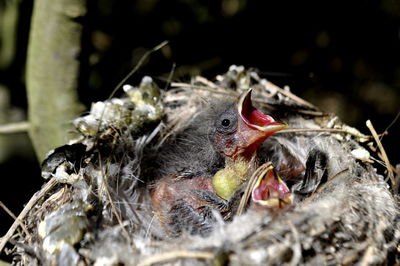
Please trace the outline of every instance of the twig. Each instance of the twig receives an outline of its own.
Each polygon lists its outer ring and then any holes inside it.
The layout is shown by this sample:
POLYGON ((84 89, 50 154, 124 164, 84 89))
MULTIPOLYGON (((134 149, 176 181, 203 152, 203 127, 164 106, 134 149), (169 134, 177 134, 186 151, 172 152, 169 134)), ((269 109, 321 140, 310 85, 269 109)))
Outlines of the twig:
POLYGON ((10 209, 8 209, 8 207, 0 201, 0 207, 4 209, 4 211, 8 214, 16 221, 18 221, 19 224, 25 233, 30 239, 31 237, 31 235, 30 234, 23 223, 21 222, 23 221, 18 220, 18 219, 10 209))
POLYGON ((340 265, 347 265, 351 264, 351 265, 355 264, 353 262, 358 259, 360 258, 360 253, 364 250, 370 246, 370 243, 366 241, 367 242, 360 243, 358 247, 355 248, 355 251, 351 252, 352 253, 343 258, 339 264, 340 265))
POLYGON ((370 265, 372 261, 371 258, 372 260, 373 250, 373 246, 369 246, 365 252, 363 257, 362 260, 359 265, 361 266, 365 266, 370 265))
POLYGON ((261 166, 254 172, 250 178, 240 202, 236 215, 240 215, 243 213, 248 201, 250 197, 251 191, 252 191, 254 187, 260 172, 267 168, 271 166, 272 164, 271 162, 267 162, 261 166))
POLYGON ((170 85, 172 81, 173 76, 176 68, 176 63, 173 63, 172 66, 170 73, 169 73, 167 81, 165 85, 164 90, 166 91, 170 85))
POLYGON ((111 210, 114 214, 128 242, 130 242, 131 238, 130 238, 129 234, 125 228, 125 226, 120 216, 120 214, 117 210, 117 208, 114 203, 111 196, 110 192, 108 188, 108 181, 106 176, 107 176, 104 170, 104 168, 101 162, 102 162, 100 155, 101 157, 100 153, 99 155, 100 169, 102 169, 101 174, 102 179, 104 183, 104 190, 111 206, 111 210))
POLYGON ((369 129, 371 131, 372 135, 380 150, 387 169, 388 171, 388 175, 390 179, 393 186, 394 187, 396 187, 396 181, 395 181, 393 172, 389 160, 381 142, 377 133, 372 124, 370 120, 366 120, 366 125, 369 129))
POLYGON ((318 110, 318 108, 312 104, 297 96, 289 91, 287 91, 283 89, 268 81, 266 81, 266 85, 271 88, 276 90, 280 93, 297 102, 301 104, 309 107, 313 109, 318 110))
POLYGON ((307 115, 318 116, 326 116, 330 114, 319 111, 305 110, 296 110, 296 112, 307 115))
POLYGON ((307 204, 318 194, 324 190, 335 178, 348 171, 349 171, 349 168, 347 168, 340 171, 336 174, 329 178, 327 182, 321 186, 318 190, 312 193, 308 198, 303 201, 303 204, 307 204))
MULTIPOLYGON (((164 41, 158 45, 145 53, 140 59, 139 61, 131 71, 116 85, 111 93, 108 98, 110 100, 115 94, 127 81, 128 80, 133 76, 144 63, 147 58, 153 53, 161 49, 168 44, 168 41, 164 41)), ((99 133, 102 125, 103 120, 102 119, 107 108, 103 108, 101 115, 101 118, 98 124, 97 132, 98 134, 99 133)), ((96 137, 96 143, 99 136, 97 133, 96 137)))
MULTIPOLYGON (((195 89, 202 90, 206 90, 215 93, 232 96, 236 96, 239 94, 238 93, 232 90, 228 92, 224 88, 219 86, 212 82, 202 77, 198 76, 199 77, 196 77, 195 81, 202 83, 207 86, 205 86, 195 85, 186 83, 176 82, 171 83, 171 87, 183 88, 188 87, 195 89)), ((320 111, 306 110, 297 110, 297 112, 308 115, 319 116, 325 116, 326 114, 320 111)), ((258 103, 265 104, 269 104, 269 102, 257 99, 252 100, 258 103)), ((289 94, 293 95, 293 97, 298 97, 294 95, 289 92, 289 94)), ((318 108, 314 107, 312 107, 316 109, 318 108)), ((306 104, 306 105, 310 107, 310 106, 306 104)), ((300 103, 304 104, 303 102, 300 103)))
POLYGON ((308 132, 321 132, 338 133, 342 133, 352 135, 358 138, 363 138, 367 139, 372 137, 361 134, 357 134, 353 132, 349 131, 345 129, 327 128, 286 128, 288 129, 284 129, 273 134, 295 133, 308 132))
POLYGON ((355 260, 359 258, 359 251, 355 252, 354 252, 342 259, 342 260, 339 265, 348 265, 354 262, 355 260))
POLYGON ((0 244, 0 254, 3 249, 5 245, 12 236, 14 232, 20 224, 19 221, 22 221, 28 213, 38 201, 39 200, 53 188, 57 183, 56 179, 53 178, 39 191, 35 193, 26 205, 12 225, 7 232, 5 236, 1 239, 0 244))
POLYGON ((221 94, 223 95, 236 96, 240 95, 238 93, 232 90, 228 92, 224 91, 220 91, 213 88, 207 87, 209 86, 204 86, 196 85, 185 83, 176 82, 172 82, 171 85, 171 87, 183 88, 188 87, 195 89, 209 91, 213 93, 221 94))
MULTIPOLYGON (((400 171, 399 173, 396 168, 392 165, 390 165, 391 168, 394 174, 399 175, 400 175, 400 171)), ((383 158, 382 154, 378 152, 378 154, 377 152, 379 158, 382 160, 383 160, 383 158)), ((381 164, 386 167, 386 165, 382 162, 381 164)), ((396 183, 398 184, 397 180, 396 183)))
POLYGON ((20 133, 24 133, 28 132, 29 128, 29 123, 26 121, 22 121, 24 122, 18 122, 0 125, 0 134, 7 134, 20 133))
POLYGON ((110 100, 115 94, 118 89, 124 85, 129 78, 131 78, 132 75, 136 73, 138 69, 142 66, 147 58, 153 53, 159 50, 168 44, 168 41, 164 41, 162 42, 150 50, 146 51, 146 53, 141 57, 139 61, 131 71, 121 80, 113 90, 109 97, 110 100))
MULTIPOLYGON (((397 121, 400 117, 400 109, 396 116, 392 121, 386 128, 384 131, 385 132, 387 132, 397 121)), ((384 136, 381 136, 380 140, 382 140, 382 137, 384 136)))
POLYGON ((226 91, 226 88, 224 88, 220 86, 217 85, 211 81, 203 77, 199 76, 198 75, 195 79, 196 82, 199 82, 214 89, 223 90, 221 91, 226 91))
POLYGON ((290 220, 289 220, 288 224, 292 232, 294 243, 292 243, 291 247, 293 254, 290 263, 287 265, 294 265, 292 266, 298 265, 300 261, 302 256, 301 249, 300 238, 298 230, 296 228, 290 220))
POLYGON ((138 263, 137 266, 148 266, 156 263, 160 263, 176 259, 185 258, 209 259, 214 259, 214 253, 208 252, 193 251, 183 250, 172 250, 174 251, 170 251, 154 255, 143 260, 138 263))

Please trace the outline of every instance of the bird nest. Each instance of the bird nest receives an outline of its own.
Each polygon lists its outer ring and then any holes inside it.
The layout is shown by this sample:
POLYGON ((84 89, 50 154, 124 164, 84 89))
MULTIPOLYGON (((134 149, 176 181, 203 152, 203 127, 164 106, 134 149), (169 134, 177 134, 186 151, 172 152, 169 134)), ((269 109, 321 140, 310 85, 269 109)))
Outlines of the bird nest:
POLYGON ((31 199, 2 242, 9 241, 6 252, 12 254, 15 265, 150 265, 154 264, 189 265, 211 264, 215 265, 324 264, 391 264, 399 262, 398 246, 400 237, 398 198, 393 193, 397 179, 380 143, 371 124, 371 136, 367 136, 341 122, 334 114, 325 113, 306 101, 260 77, 255 71, 232 65, 228 72, 211 81, 198 76, 189 83, 171 83, 168 90, 160 91, 150 77, 145 77, 138 87, 124 85, 124 96, 93 104, 90 113, 73 121, 79 136, 67 144, 52 151, 43 163, 42 176, 49 181, 31 199), (216 212, 212 232, 204 237, 184 232, 179 236, 167 235, 153 212, 149 190, 154 178, 152 174, 162 158, 157 156, 158 152, 181 133, 197 116, 218 100, 237 97, 249 87, 253 88, 253 99, 258 108, 275 115, 290 126, 268 138, 260 151, 265 162, 270 161, 279 171, 294 195, 294 202, 290 207, 279 210, 244 208, 227 222, 216 212), (298 171, 302 179, 290 179, 290 172, 298 171), (387 168, 372 163, 380 156, 387 168), (294 169, 299 165, 304 168, 294 169))

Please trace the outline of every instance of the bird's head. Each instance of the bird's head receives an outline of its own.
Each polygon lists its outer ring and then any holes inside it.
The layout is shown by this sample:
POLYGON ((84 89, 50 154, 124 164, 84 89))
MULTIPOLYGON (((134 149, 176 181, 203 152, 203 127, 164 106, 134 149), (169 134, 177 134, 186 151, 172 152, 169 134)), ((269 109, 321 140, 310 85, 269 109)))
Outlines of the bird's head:
POLYGON ((250 159, 255 153, 262 143, 265 140, 274 133, 288 126, 287 125, 276 121, 270 116, 262 112, 254 107, 251 100, 251 88, 239 97, 236 103, 231 105, 224 111, 218 115, 214 123, 214 126, 210 136, 216 150, 233 160, 244 158, 250 159))
POLYGON ((252 201, 257 205, 265 207, 271 209, 275 209, 284 208, 290 206, 293 202, 293 195, 283 180, 279 176, 272 165, 273 164, 267 164, 265 167, 261 166, 262 170, 257 175, 255 181, 255 185, 252 191, 252 201))

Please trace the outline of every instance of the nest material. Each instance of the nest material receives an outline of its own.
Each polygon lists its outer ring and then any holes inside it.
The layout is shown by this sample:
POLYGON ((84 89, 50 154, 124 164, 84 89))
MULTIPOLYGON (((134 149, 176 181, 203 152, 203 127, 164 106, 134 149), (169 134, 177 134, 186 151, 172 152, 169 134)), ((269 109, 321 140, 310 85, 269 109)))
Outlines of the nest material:
POLYGON ((29 234, 21 232, 21 236, 13 241, 14 263, 24 265, 58 264, 63 265, 118 265, 149 265, 156 263, 191 265, 216 264, 242 265, 297 264, 391 264, 399 261, 398 246, 400 237, 398 200, 390 191, 390 187, 370 162, 369 154, 364 147, 370 138, 347 126, 332 114, 323 113, 309 103, 259 77, 256 72, 233 66, 227 73, 218 77, 215 83, 198 76, 189 84, 173 83, 171 89, 159 95, 151 79, 147 78, 137 88, 125 87, 127 96, 95 104, 88 116, 79 118, 74 122, 82 137, 56 150, 44 161, 43 176, 51 179, 45 191, 45 196, 36 202, 23 221, 29 234), (204 109, 211 99, 234 97, 251 86, 257 94, 253 97, 260 108, 278 113, 280 119, 297 129, 278 134, 268 140, 270 144, 263 151, 274 164, 290 166, 280 155, 288 153, 296 160, 306 165, 311 152, 317 148, 327 154, 326 165, 318 166, 315 162, 308 173, 320 178, 317 184, 300 182, 291 185, 297 203, 292 208, 279 213, 251 208, 227 223, 217 214, 217 223, 212 234, 206 238, 185 234, 177 238, 167 238, 154 217, 149 200, 148 183, 152 181, 150 156, 185 128, 199 111, 204 109), (327 180, 321 181, 323 174, 327 180))

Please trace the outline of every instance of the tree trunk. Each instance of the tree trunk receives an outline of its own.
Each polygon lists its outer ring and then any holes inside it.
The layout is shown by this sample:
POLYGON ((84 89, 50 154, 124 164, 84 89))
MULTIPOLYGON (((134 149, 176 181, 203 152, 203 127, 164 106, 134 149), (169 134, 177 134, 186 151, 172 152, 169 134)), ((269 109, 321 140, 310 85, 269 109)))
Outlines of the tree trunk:
POLYGON ((30 134, 38 159, 42 160, 47 151, 66 142, 68 138, 68 130, 71 126, 69 122, 82 111, 82 106, 79 102, 77 93, 80 65, 79 58, 81 51, 81 38, 83 25, 78 21, 86 14, 86 1, 82 0, 36 0, 34 4, 28 52, 27 67, 27 81, 28 113, 30 124, 30 134))

